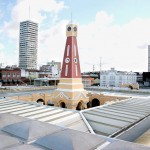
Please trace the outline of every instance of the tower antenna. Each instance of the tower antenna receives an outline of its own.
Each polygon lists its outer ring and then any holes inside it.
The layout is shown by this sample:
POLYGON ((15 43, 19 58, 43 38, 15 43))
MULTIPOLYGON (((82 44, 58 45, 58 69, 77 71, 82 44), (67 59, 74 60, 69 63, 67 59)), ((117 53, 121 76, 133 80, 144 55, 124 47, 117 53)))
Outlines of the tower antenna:
POLYGON ((71 24, 72 22, 72 10, 71 12, 71 24))
POLYGON ((29 12, 29 21, 30 19, 30 0, 28 0, 29 7, 28 11, 29 10, 28 14, 29 12))
POLYGON ((70 0, 70 4, 71 16, 70 14, 71 19, 70 17, 71 20, 70 20, 72 24, 72 17, 73 19, 72 11, 72 7, 71 0, 70 0))

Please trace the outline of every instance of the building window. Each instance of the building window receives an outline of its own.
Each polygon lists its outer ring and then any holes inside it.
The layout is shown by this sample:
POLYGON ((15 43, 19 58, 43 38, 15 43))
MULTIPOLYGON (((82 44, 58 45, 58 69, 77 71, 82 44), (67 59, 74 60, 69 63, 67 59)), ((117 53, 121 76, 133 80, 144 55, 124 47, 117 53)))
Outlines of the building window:
POLYGON ((20 77, 20 74, 17 74, 17 77, 20 77))
POLYGON ((10 77, 10 72, 9 73, 8 71, 7 76, 10 77))
POLYGON ((106 80, 106 76, 103 76, 103 80, 106 80))
POLYGON ((115 76, 110 76, 110 80, 115 80, 115 76))
POLYGON ((6 73, 3 73, 3 77, 6 77, 6 73))
POLYGON ((16 77, 16 73, 13 73, 13 77, 16 77))

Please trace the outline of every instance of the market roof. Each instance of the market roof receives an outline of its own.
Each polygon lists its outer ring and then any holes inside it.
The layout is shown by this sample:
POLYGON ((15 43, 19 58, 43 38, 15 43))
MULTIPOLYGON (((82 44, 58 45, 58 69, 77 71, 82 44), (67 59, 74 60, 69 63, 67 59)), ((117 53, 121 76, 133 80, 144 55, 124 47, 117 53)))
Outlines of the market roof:
POLYGON ((150 115, 150 103, 149 98, 132 98, 127 100, 119 101, 119 102, 107 105, 100 106, 82 111, 82 113, 92 128, 96 134, 112 137, 114 137, 126 130, 130 127, 135 125, 135 124, 139 122, 143 119, 150 115))
POLYGON ((7 114, 0 114, 0 124, 5 122, 6 121, 4 117, 8 117, 7 118, 12 120, 12 122, 10 123, 7 122, 1 129, 0 127, 0 149, 11 150, 26 150, 24 149, 33 150, 45 150, 43 149, 52 150, 79 150, 77 149, 87 150, 96 149, 94 150, 102 149, 107 150, 112 149, 110 150, 122 149, 122 146, 127 149, 134 150, 150 150, 150 147, 143 146, 136 144, 108 138, 100 136, 93 134, 83 132, 66 128, 61 127, 47 123, 34 120, 26 119, 25 120, 21 117, 14 115, 6 113, 7 114), (16 121, 20 121, 18 123, 11 123, 16 121))
MULTIPOLYGON (((22 101, 19 101, 11 99, 0 99, 0 113, 9 113, 14 114, 27 118, 36 120, 53 124, 77 130, 86 132, 90 132, 88 127, 81 116, 79 112, 77 111, 70 110, 57 107, 48 106, 42 105, 35 103, 26 102, 22 101)), ((8 121, 7 118, 6 121, 8 121)))
POLYGON ((149 106, 150 102, 146 99, 140 99, 135 98, 127 100, 112 104, 85 110, 80 112, 76 111, 53 107, 40 105, 38 104, 20 101, 7 99, 0 99, 0 142, 0 149, 19 150, 26 149, 30 150, 47 149, 51 149, 64 150, 68 149, 75 150, 79 148, 83 150, 94 149, 115 150, 124 148, 132 150, 150 150, 150 147, 143 146, 133 143, 123 141, 102 136, 104 133, 108 136, 113 136, 117 135, 123 130, 125 132, 127 128, 128 128, 139 122, 150 114, 149 106), (93 129, 97 134, 89 134, 93 129))
MULTIPOLYGON (((41 122, 34 120, 26 119, 26 121, 22 121, 18 123, 12 123, 8 124, 0 128, 0 141, 4 141, 0 143, 0 149, 6 149, 11 147, 15 149, 16 146, 21 148, 25 147, 29 149, 40 149, 46 149, 44 148, 50 149, 65 150, 78 149, 79 145, 84 150, 96 148, 100 145, 104 143, 106 140, 97 136, 78 131, 65 128, 54 125, 47 123, 41 122), (85 144, 82 147, 80 144, 80 142, 85 144), (31 145, 29 146, 26 145, 31 145)), ((20 121, 20 117, 16 115, 8 114, 0 114, 0 123, 6 122, 5 121, 4 117, 5 117, 9 120, 10 117, 13 120, 14 117, 15 122, 17 117, 19 117, 18 121, 19 119, 20 121)))

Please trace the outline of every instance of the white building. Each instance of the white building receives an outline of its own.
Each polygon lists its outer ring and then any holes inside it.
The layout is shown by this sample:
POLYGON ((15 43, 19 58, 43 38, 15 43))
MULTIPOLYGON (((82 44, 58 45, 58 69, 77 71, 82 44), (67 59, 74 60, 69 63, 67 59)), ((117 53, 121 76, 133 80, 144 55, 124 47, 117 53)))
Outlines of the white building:
POLYGON ((132 72, 129 72, 117 71, 113 68, 110 69, 112 70, 105 71, 101 71, 100 76, 100 86, 109 86, 118 87, 122 84, 128 84, 130 83, 135 84, 137 80, 137 76, 136 73, 132 72))
POLYGON ((53 77, 58 76, 59 78, 61 71, 61 62, 60 62, 50 61, 52 62, 48 62, 47 65, 42 65, 40 68, 41 74, 43 72, 45 75, 47 73, 52 75, 53 77))
POLYGON ((150 45, 148 45, 148 72, 150 72, 150 45))
POLYGON ((38 38, 38 24, 31 21, 24 21, 20 23, 20 28, 19 45, 19 67, 22 69, 36 69, 37 67, 37 54, 38 38))

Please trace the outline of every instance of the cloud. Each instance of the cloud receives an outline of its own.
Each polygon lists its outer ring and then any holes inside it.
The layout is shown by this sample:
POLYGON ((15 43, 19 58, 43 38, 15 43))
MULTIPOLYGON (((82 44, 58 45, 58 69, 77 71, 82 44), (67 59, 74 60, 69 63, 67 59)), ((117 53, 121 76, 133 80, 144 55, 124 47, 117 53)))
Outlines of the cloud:
POLYGON ((56 2, 56 0, 22 0, 18 0, 16 5, 12 8, 11 17, 11 21, 9 22, 5 22, 4 28, 4 32, 8 34, 9 37, 18 41, 19 29, 19 24, 21 21, 30 20, 34 21, 40 24, 45 19, 47 18, 47 15, 44 13, 41 12, 51 13, 53 18, 52 19, 56 20, 58 12, 65 8, 64 4, 62 1, 56 2), (15 34, 18 33, 18 35, 15 34), (29 14, 30 11, 30 16, 29 14))
POLYGON ((79 28, 78 43, 79 47, 80 59, 82 71, 92 71, 93 69, 93 65, 95 65, 95 69, 99 71, 100 65, 100 57, 102 57, 102 69, 109 69, 112 67, 114 67, 119 70, 126 70, 131 71, 129 70, 138 71, 147 71, 147 44, 150 43, 150 32, 149 28, 150 24, 150 19, 144 19, 136 18, 133 20, 121 26, 121 25, 115 23, 115 19, 113 15, 109 15, 105 12, 103 11, 97 13, 94 21, 89 23, 85 25, 79 24, 79 28), (90 66, 85 64, 87 64, 87 62, 92 64, 90 66))
POLYGON ((0 65, 3 61, 4 63, 5 56, 4 58, 4 53, 3 49, 5 48, 4 45, 0 43, 0 65))
MULTIPOLYGON (((58 20, 57 16, 60 11, 65 8, 66 8, 63 1, 49 0, 17 0, 16 4, 12 7, 11 15, 11 19, 9 22, 5 22, 3 27, 2 28, 1 32, 5 35, 5 39, 7 36, 7 41, 11 43, 13 42, 16 47, 16 48, 11 50, 15 52, 18 56, 19 50, 19 29, 19 25, 21 21, 30 20, 34 21, 38 23, 39 23, 39 34, 42 34, 44 31, 43 32, 40 28, 40 26, 49 15, 50 14, 52 21, 53 19, 53 23, 57 20, 58 20), (29 9, 30 11, 30 15, 29 14, 29 9), (30 17, 29 19, 29 15, 30 17)), ((16 61, 18 64, 18 59, 16 61)), ((39 45, 40 47, 40 43, 39 41, 39 45)))
MULTIPOLYGON (((80 57, 81 71, 93 71, 93 65, 95 65, 95 70, 99 70, 100 66, 100 56, 102 59, 102 69, 109 69, 114 66, 117 70, 124 70, 131 71, 129 70, 138 71, 147 71, 147 46, 150 42, 150 29, 149 31, 150 23, 150 19, 146 19, 136 18, 126 24, 122 25, 115 23, 115 16, 111 15, 104 11, 100 11, 95 14, 95 20, 90 22, 86 24, 78 24, 78 34, 77 38, 80 57)), ((48 0, 30 0, 30 14, 31 20, 39 22, 40 27, 46 19, 49 19, 47 14, 50 14, 54 23, 48 25, 46 29, 39 28, 38 60, 38 64, 41 65, 51 60, 62 61, 64 52, 66 35, 65 34, 66 25, 68 22, 68 20, 58 20, 59 12, 66 7, 62 1, 48 0), (36 7, 34 6, 36 2, 36 7)), ((12 20, 9 22, 5 22, 3 30, 8 36, 8 40, 12 42, 16 42, 16 50, 15 48, 16 55, 18 55, 19 29, 19 22, 29 18, 28 10, 29 10, 28 0, 18 0, 16 5, 13 7, 11 15, 12 15, 12 20)))
POLYGON ((41 12, 44 12, 56 14, 60 11, 65 8, 64 3, 63 1, 56 2, 56 0, 37 0, 39 1, 35 0, 18 0, 17 3, 17 4, 13 9, 12 13, 12 17, 16 19, 14 20, 21 21, 28 20, 30 16, 30 19, 34 21, 39 23, 43 21, 46 17, 46 15, 42 15, 41 12))
POLYGON ((0 52, 3 48, 4 50, 4 45, 0 43, 0 52))
POLYGON ((63 55, 65 47, 65 40, 66 38, 65 33, 66 25, 68 22, 68 20, 62 20, 56 24, 52 26, 51 26, 45 30, 44 30, 39 33, 39 37, 38 60, 39 64, 41 65, 49 61, 53 60, 58 61, 62 61, 63 57, 63 55))

